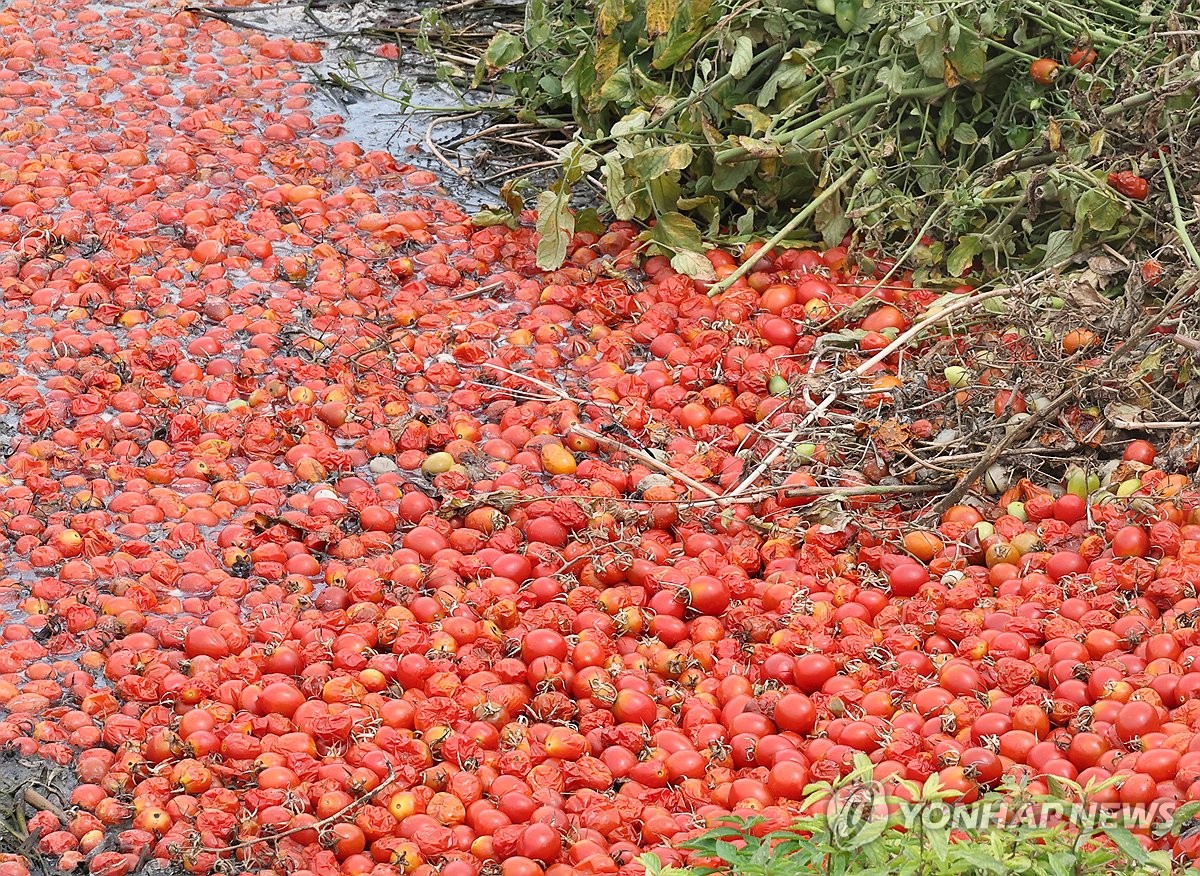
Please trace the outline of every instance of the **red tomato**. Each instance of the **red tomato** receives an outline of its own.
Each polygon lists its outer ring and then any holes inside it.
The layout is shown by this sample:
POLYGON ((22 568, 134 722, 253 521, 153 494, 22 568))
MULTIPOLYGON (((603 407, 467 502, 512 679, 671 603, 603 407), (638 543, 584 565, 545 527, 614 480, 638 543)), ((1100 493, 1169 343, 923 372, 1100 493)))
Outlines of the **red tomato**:
POLYGON ((1148 553, 1150 542, 1149 536, 1143 527, 1134 525, 1129 525, 1122 528, 1113 536, 1112 549, 1115 556, 1124 558, 1131 557, 1143 557, 1148 553))

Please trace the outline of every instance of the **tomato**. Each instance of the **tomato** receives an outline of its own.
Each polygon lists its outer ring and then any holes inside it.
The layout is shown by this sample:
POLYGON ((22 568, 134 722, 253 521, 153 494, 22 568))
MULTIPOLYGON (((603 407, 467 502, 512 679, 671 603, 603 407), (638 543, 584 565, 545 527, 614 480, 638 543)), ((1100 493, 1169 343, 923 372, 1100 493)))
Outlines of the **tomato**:
POLYGON ((782 507, 792 508, 808 504, 816 500, 816 496, 797 495, 791 492, 791 488, 809 488, 818 486, 817 480, 805 471, 798 471, 789 474, 781 484, 777 500, 782 507))
POLYGON ((862 330, 868 332, 881 332, 887 329, 902 331, 908 327, 908 321, 902 312, 893 305, 882 305, 874 310, 864 318, 860 324, 862 330))
POLYGON ((1139 439, 1131 441, 1126 447, 1122 457, 1125 461, 1131 461, 1140 463, 1149 466, 1153 464, 1157 455, 1157 451, 1154 445, 1148 441, 1139 439))
POLYGON ((1160 728, 1161 724, 1156 708, 1145 701, 1135 700, 1125 704, 1117 715, 1114 725, 1117 737, 1123 742, 1129 742, 1148 733, 1155 732, 1160 728))
POLYGON ((1146 200, 1149 192, 1149 185, 1148 181, 1136 173, 1127 170, 1109 173, 1107 179, 1108 185, 1131 200, 1142 201, 1146 200))
POLYGON ((703 615, 720 616, 728 609, 731 601, 731 595, 729 587, 723 580, 710 576, 697 576, 687 586, 689 605, 695 611, 703 615))
POLYGON ((897 566, 889 573, 889 582, 891 586, 891 591, 895 596, 904 597, 910 597, 915 596, 919 589, 930 580, 928 569, 916 563, 908 562, 897 566))
POLYGON ((1087 514, 1087 500, 1071 493, 1066 493, 1055 501, 1053 512, 1055 519, 1070 524, 1083 520, 1087 514))
POLYGON ((1142 262, 1140 271, 1143 282, 1148 286, 1153 288, 1159 286, 1162 281, 1164 273, 1162 265, 1157 259, 1149 258, 1142 262))
POLYGON ((800 656, 794 661, 793 674, 797 686, 806 693, 814 693, 820 690, 823 685, 837 673, 837 666, 832 659, 822 654, 813 653, 800 656))
POLYGON ((1068 63, 1075 68, 1083 70, 1092 67, 1098 59, 1098 55, 1096 51, 1089 46, 1082 46, 1073 50, 1068 56, 1068 63))
POLYGON ((760 328, 760 336, 770 344, 788 347, 794 347, 799 337, 796 325, 792 320, 780 318, 773 318, 765 321, 760 328))
POLYGON ((787 307, 797 303, 797 293, 794 286, 783 284, 778 284, 765 289, 760 299, 759 305, 762 309, 774 314, 778 315, 787 307))
POLYGON ((1149 536, 1143 526, 1129 525, 1122 528, 1114 535, 1112 543, 1113 554, 1118 557, 1143 557, 1147 554, 1150 544, 1149 536))
MULTIPOLYGON (((802 693, 789 693, 780 698, 775 704, 774 719, 780 730, 790 731, 803 735, 811 733, 816 724, 817 711, 811 700, 802 693)), ((810 676, 806 675, 806 680, 810 683, 817 680, 819 675, 814 674, 810 676)))
POLYGON ((1029 76, 1036 84, 1046 86, 1053 84, 1059 76, 1059 63, 1049 58, 1041 58, 1033 61, 1029 68, 1029 76))

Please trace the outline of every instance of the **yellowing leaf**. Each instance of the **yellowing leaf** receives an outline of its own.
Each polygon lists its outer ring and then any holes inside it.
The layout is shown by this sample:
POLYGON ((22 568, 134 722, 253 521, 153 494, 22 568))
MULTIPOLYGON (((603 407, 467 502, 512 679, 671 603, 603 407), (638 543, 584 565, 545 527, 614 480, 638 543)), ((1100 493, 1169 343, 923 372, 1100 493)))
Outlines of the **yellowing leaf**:
POLYGON ((645 13, 647 33, 651 36, 658 36, 666 33, 669 29, 677 11, 674 0, 647 0, 645 13))
POLYGON ((614 74, 621 60, 621 47, 617 40, 610 37, 603 40, 596 49, 595 68, 597 81, 605 82, 614 74))
POLYGON ((1049 146, 1052 151, 1060 151, 1062 144, 1062 134, 1060 126, 1055 119, 1051 118, 1047 124, 1047 134, 1049 146))
POLYGON ((604 0, 599 5, 597 13, 597 20, 601 35, 606 36, 612 34, 618 25, 624 20, 626 11, 626 0, 604 0))

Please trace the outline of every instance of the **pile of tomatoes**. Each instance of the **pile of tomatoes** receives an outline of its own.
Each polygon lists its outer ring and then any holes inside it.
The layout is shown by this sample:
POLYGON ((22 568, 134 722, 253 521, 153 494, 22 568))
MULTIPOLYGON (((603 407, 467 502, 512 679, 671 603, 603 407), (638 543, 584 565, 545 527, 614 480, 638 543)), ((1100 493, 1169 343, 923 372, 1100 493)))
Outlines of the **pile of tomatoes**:
MULTIPOLYGON (((1053 490, 1023 481, 988 501, 952 507, 935 525, 916 526, 887 495, 862 490, 888 477, 888 459, 853 460, 834 442, 801 436, 764 472, 751 472, 784 435, 814 421, 811 385, 883 352, 939 295, 853 268, 844 249, 741 254, 752 270, 720 296, 640 251, 632 225, 576 236, 567 267, 539 272, 531 226, 479 229, 432 188, 433 176, 337 139, 339 119, 311 116, 301 69, 320 51, 180 12, 16 0, 0 13, 0 445, 0 609, 0 742, 8 752, 66 767, 74 782, 27 822, 31 845, 58 871, 124 876, 153 858, 191 873, 502 876, 639 873, 642 852, 683 863, 681 844, 729 814, 761 816, 764 829, 791 824, 809 783, 844 776, 857 752, 869 755, 879 780, 937 778, 967 801, 1007 777, 1123 778, 1105 797, 1126 804, 1200 799, 1199 523, 1188 477, 1155 469, 1155 448, 1135 441, 1104 484, 1053 490), (830 516, 812 487, 848 486, 847 516, 830 516), (817 341, 831 331, 851 340, 834 358, 817 341)), ((936 406, 913 418, 894 399, 905 383, 894 355, 862 370, 854 410, 893 417, 916 443, 937 434, 936 406)), ((996 417, 1021 416, 1027 400, 981 374, 975 391, 995 394, 996 417)), ((928 378, 931 399, 966 393, 959 373, 928 378)), ((0 856, 0 876, 28 873, 25 855, 0 856)), ((731 254, 710 253, 718 278, 737 269, 731 254)))

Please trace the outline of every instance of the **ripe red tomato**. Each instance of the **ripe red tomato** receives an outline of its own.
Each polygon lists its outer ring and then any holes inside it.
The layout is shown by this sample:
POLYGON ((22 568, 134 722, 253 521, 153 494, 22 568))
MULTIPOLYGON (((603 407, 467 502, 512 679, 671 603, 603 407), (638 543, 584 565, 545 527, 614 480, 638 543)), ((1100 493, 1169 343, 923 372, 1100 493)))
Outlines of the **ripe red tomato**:
POLYGON ((1151 442, 1139 439, 1132 441, 1127 445, 1122 458, 1126 461, 1131 461, 1140 463, 1149 466, 1153 464, 1158 452, 1155 447, 1151 442))
MULTIPOLYGON (((811 700, 803 694, 797 693, 787 693, 776 702, 774 712, 774 719, 780 730, 790 731, 803 735, 811 733, 816 724, 817 716, 817 711, 811 700)), ((810 682, 818 680, 816 675, 811 678, 806 677, 806 681, 810 682)))
POLYGON ((1097 52, 1089 46, 1083 46, 1073 50, 1068 56, 1068 62, 1074 67, 1078 69, 1087 69, 1094 65, 1098 58, 1097 52))
POLYGON ((1132 171, 1125 170, 1108 174, 1107 181, 1109 186, 1132 200, 1145 201, 1149 192, 1149 184, 1147 180, 1132 171))
POLYGON ((837 674, 837 664, 826 655, 813 653, 802 655, 796 659, 793 669, 793 675, 796 685, 803 691, 807 693, 817 693, 825 683, 837 674))
POLYGON ((1066 493, 1055 501, 1053 514, 1055 519, 1068 524, 1072 524, 1084 519, 1087 514, 1087 501, 1076 494, 1066 493))
POLYGON ((1143 527, 1135 525, 1128 525, 1120 529, 1113 537, 1112 548, 1114 556, 1125 558, 1130 557, 1143 557, 1147 554, 1150 544, 1149 536, 1143 527))
POLYGON ((905 562, 895 566, 888 575, 892 594, 899 597, 910 597, 915 596, 922 586, 930 581, 930 576, 927 568, 915 562, 905 562))
POLYGON ((1059 76, 1059 63, 1049 58, 1041 58, 1033 61, 1029 69, 1029 76, 1036 84, 1046 86, 1053 84, 1059 76))
POLYGON ((902 311, 892 305, 882 305, 874 310, 861 321, 860 328, 865 332, 881 332, 888 328, 898 332, 907 328, 909 324, 902 311))

